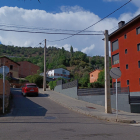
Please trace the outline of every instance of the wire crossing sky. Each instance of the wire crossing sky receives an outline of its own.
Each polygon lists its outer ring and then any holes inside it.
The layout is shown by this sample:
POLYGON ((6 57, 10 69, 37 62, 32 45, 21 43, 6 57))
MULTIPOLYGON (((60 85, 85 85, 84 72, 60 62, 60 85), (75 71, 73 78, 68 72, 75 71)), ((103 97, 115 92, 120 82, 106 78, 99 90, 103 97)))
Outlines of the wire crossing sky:
POLYGON ((72 45, 75 51, 81 51, 91 56, 98 55, 104 55, 104 42, 102 41, 103 35, 104 30, 109 30, 111 32, 117 29, 118 24, 121 20, 128 21, 136 16, 140 13, 140 1, 136 0, 119 0, 120 1, 112 0, 97 0, 99 1, 88 0, 88 2, 84 0, 76 0, 72 1, 68 0, 40 0, 41 4, 37 1, 29 0, 24 1, 22 0, 7 0, 5 1, 1 1, 0 14, 0 43, 7 45, 11 45, 23 47, 33 47, 37 44, 42 40, 46 39, 53 42, 47 42, 47 46, 53 46, 59 48, 65 47, 64 48, 69 51, 72 45))

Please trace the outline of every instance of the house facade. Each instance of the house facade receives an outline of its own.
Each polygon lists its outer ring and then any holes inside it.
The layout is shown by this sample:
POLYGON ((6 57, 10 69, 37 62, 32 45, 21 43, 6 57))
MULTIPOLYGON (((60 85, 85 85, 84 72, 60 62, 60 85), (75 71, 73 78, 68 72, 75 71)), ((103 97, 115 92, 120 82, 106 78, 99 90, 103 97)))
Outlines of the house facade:
POLYGON ((99 69, 95 70, 91 72, 90 73, 90 83, 96 82, 98 78, 98 74, 99 74, 101 70, 97 70, 99 69))
POLYGON ((68 70, 61 68, 57 68, 59 69, 54 69, 47 71, 47 77, 54 79, 60 78, 69 79, 70 79, 70 72, 68 70))
POLYGON ((40 67, 34 64, 27 61, 26 61, 17 62, 20 64, 19 71, 19 76, 20 78, 24 78, 30 75, 37 74, 37 71, 40 70, 40 67))
POLYGON ((8 74, 10 77, 19 78, 19 70, 20 64, 16 62, 15 62, 7 57, 5 56, 1 57, 0 58, 0 67, 3 66, 7 66, 9 69, 9 73, 8 74))
MULTIPOLYGON (((118 86, 121 87, 128 87, 129 85, 130 91, 131 93, 140 94, 140 15, 139 15, 133 19, 126 24, 125 23, 124 21, 118 22, 119 28, 111 34, 110 33, 109 38, 111 49, 111 57, 112 69, 113 67, 117 67, 121 70, 122 74, 120 78, 118 80, 117 78, 118 86)), ((112 85, 115 85, 115 79, 112 79, 112 85)))

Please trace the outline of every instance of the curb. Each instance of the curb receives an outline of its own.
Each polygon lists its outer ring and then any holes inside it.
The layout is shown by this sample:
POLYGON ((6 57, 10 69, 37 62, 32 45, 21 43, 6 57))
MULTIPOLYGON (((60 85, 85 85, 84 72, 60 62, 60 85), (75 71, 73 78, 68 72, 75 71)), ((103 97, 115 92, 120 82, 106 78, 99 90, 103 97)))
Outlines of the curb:
POLYGON ((49 99, 50 99, 55 102, 63 106, 64 107, 76 112, 89 116, 97 119, 102 120, 113 122, 124 123, 130 124, 134 124, 137 122, 135 120, 131 120, 119 119, 116 121, 116 118, 112 118, 114 117, 110 118, 101 116, 91 114, 87 112, 80 109, 75 108, 71 107, 70 107, 66 105, 61 102, 60 103, 57 99, 51 98, 49 95, 49 99))

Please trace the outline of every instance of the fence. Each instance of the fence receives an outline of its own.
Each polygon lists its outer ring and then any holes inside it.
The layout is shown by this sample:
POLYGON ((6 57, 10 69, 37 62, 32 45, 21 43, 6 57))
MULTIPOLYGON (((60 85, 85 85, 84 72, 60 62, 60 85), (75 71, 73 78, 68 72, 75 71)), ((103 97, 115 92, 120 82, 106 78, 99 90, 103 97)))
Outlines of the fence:
MULTIPOLYGON (((82 96, 95 95, 105 95, 105 89, 103 88, 91 88, 87 89, 78 89, 78 96, 82 96)), ((129 87, 118 87, 117 89, 117 93, 120 94, 129 94, 129 87)), ((116 88, 110 88, 110 93, 111 95, 116 94, 116 88)))
POLYGON ((66 89, 74 87, 77 87, 78 83, 78 81, 76 80, 71 82, 63 84, 62 85, 62 89, 66 89))
POLYGON ((63 80, 59 80, 58 82, 57 80, 57 85, 54 89, 54 91, 59 92, 65 95, 69 96, 73 98, 77 98, 75 99, 79 98, 77 96, 77 91, 78 81, 77 80, 70 82, 66 83, 65 84, 63 80))

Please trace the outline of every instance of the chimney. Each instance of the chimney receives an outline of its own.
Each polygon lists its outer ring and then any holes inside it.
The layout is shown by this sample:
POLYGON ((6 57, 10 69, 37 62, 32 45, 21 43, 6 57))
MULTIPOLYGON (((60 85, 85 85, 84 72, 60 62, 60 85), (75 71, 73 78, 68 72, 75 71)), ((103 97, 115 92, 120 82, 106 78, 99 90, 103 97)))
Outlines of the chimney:
POLYGON ((125 25, 125 21, 120 21, 118 24, 119 29, 120 28, 124 26, 125 25))

